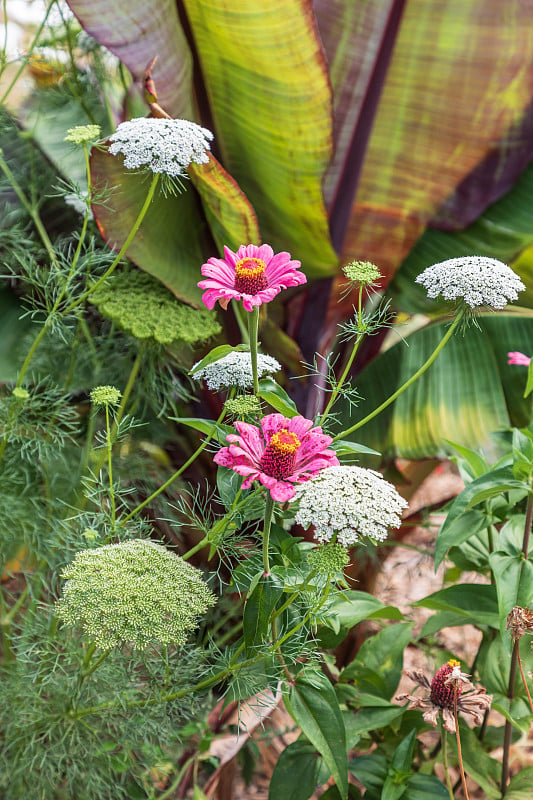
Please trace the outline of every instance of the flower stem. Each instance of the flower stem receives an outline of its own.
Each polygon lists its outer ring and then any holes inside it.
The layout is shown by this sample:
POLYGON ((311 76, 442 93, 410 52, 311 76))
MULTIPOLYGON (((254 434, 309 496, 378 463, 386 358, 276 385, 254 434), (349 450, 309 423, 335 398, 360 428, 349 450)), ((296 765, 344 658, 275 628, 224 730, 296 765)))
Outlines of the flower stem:
POLYGON ((273 515, 274 501, 268 491, 267 493, 263 532, 263 560, 264 572, 266 575, 270 575, 269 552, 269 541, 271 524, 273 515))
MULTIPOLYGON (((509 776, 509 762, 512 731, 512 723, 506 719, 504 732, 502 762, 501 789, 502 798, 505 797, 509 776)), ((533 493, 530 492, 527 502, 523 536, 523 540, 522 553, 527 561, 529 551, 529 543, 533 518, 533 493)), ((519 639, 515 639, 512 650, 507 695, 508 699, 512 700, 514 696, 514 687, 517 665, 520 659, 519 652, 519 639)))
POLYGON ((67 314, 75 308, 82 304, 113 272, 118 265, 129 248, 139 229, 149 209, 159 182, 160 177, 160 173, 154 173, 148 192, 142 207, 125 241, 111 264, 102 276, 79 297, 67 306, 63 314, 67 314))
POLYGON ((447 733, 443 726, 441 726, 442 755, 442 761, 444 770, 445 778, 446 785, 450 796, 450 800, 454 800, 453 790, 449 773, 448 756, 447 737, 447 733))
POLYGON ((121 524, 125 523, 135 516, 147 505, 160 494, 187 469, 206 447, 214 436, 216 432, 218 424, 222 422, 225 414, 225 409, 223 408, 211 431, 196 450, 184 464, 165 482, 147 498, 142 502, 125 517, 121 520, 121 524))
POLYGON ((328 414, 335 402, 347 378, 362 341, 364 336, 364 333, 359 333, 356 338, 349 358, 347 363, 340 378, 336 384, 332 392, 328 402, 322 414, 318 423, 319 425, 323 425, 328 414))
POLYGON ((454 711, 455 725, 459 765, 463 789, 465 800, 469 800, 469 796, 466 781, 463 764, 461 744, 459 728, 459 723, 457 709, 458 690, 454 688, 454 711))
POLYGON ((533 703, 524 672, 522 659, 518 650, 518 663, 522 679, 527 695, 532 714, 533 714, 533 703))
POLYGON ((248 314, 248 324, 250 347, 251 362, 253 381, 253 393, 257 396, 259 392, 258 378, 257 359, 258 338, 259 316, 259 306, 254 306, 253 311, 248 314))
POLYGON ((116 519, 116 506, 113 482, 112 459, 112 445, 110 421, 109 410, 109 406, 106 402, 105 409, 106 435, 106 450, 108 469, 109 492, 111 505, 111 521, 112 529, 114 532, 116 519))
POLYGON ((400 387, 386 400, 379 406, 362 419, 344 431, 333 438, 334 441, 344 438, 367 423, 390 405, 426 372, 436 359, 445 346, 451 338, 465 316, 466 309, 461 309, 449 327, 442 339, 433 352, 419 369, 400 387))

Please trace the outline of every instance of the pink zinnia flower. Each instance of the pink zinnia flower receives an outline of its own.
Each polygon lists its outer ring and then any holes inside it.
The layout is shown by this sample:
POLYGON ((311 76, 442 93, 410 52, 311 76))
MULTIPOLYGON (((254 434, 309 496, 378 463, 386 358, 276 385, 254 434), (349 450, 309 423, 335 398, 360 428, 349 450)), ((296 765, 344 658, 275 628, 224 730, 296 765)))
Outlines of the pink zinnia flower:
POLYGON ((216 463, 234 470, 245 477, 242 488, 247 489, 254 480, 259 480, 270 492, 272 499, 281 502, 289 500, 295 496, 294 484, 305 482, 325 467, 338 466, 339 462, 333 450, 327 450, 333 439, 322 433, 321 427, 312 427, 312 421, 300 416, 288 418, 275 412, 262 418, 260 428, 244 422, 234 422, 235 427, 239 435, 231 434, 226 437, 231 446, 222 448, 214 457, 216 463))
POLYGON ((531 358, 522 353, 517 351, 508 352, 508 364, 511 365, 530 366, 531 358))
POLYGON ((241 245, 236 253, 224 246, 225 259, 211 258, 201 268, 201 272, 207 279, 199 282, 197 286, 206 290, 201 298, 208 309, 213 309, 217 299, 225 310, 231 299, 242 300, 244 308, 248 312, 265 302, 269 302, 284 288, 305 283, 307 279, 303 272, 299 271, 301 261, 291 260, 290 253, 282 252, 276 254, 268 244, 260 246, 250 245, 241 245))

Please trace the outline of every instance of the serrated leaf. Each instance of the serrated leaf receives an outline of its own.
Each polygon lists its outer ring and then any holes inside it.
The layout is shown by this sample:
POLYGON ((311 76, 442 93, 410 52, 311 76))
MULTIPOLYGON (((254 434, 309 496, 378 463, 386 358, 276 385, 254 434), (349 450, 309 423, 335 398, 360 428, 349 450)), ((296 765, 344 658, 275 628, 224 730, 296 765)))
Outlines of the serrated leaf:
POLYGON ((348 785, 346 743, 346 738, 343 719, 338 704, 334 689, 328 679, 321 672, 314 672, 309 675, 305 673, 299 676, 284 699, 287 710, 296 723, 321 755, 335 781, 343 800, 348 797, 348 785))

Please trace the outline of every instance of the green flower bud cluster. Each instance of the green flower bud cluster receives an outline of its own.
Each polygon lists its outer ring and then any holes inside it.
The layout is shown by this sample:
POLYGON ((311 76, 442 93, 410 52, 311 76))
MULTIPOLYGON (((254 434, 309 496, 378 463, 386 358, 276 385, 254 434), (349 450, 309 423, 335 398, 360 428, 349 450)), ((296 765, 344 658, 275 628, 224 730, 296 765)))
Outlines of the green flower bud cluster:
POLYGON ((215 316, 206 309, 195 309, 181 302, 159 281, 150 275, 139 270, 130 269, 116 273, 92 294, 91 301, 99 310, 102 315, 112 320, 122 328, 139 339, 152 338, 163 345, 178 341, 192 345, 203 342, 220 333, 221 327, 215 316))
POLYGON ((330 542, 311 551, 307 554, 307 560, 310 566, 320 574, 333 575, 343 571, 350 561, 349 555, 347 549, 339 543, 335 542, 330 542))
POLYGON ((148 540, 134 539, 124 542, 81 551, 62 573, 65 583, 62 596, 56 605, 58 617, 70 626, 81 625, 87 637, 102 649, 123 645, 143 650, 157 643, 184 645, 191 631, 197 627, 197 618, 215 604, 216 598, 205 583, 200 571, 166 548, 148 540))
POLYGON ((91 390, 90 397, 92 404, 98 406, 117 406, 119 403, 122 396, 120 390, 113 386, 109 385, 100 385, 91 390))
POLYGON ((347 279, 352 283, 357 284, 361 284, 367 286, 373 286, 382 276, 378 268, 372 262, 352 261, 343 267, 342 270, 347 279))
POLYGON ((89 124, 87 125, 83 125, 68 129, 67 134, 64 138, 64 142, 69 142, 78 145, 82 145, 91 143, 98 139, 102 133, 99 125, 89 124))
POLYGON ((262 409, 260 400, 254 395, 243 395, 227 400, 224 404, 224 408, 229 416, 238 419, 249 417, 254 417, 261 416, 262 409))

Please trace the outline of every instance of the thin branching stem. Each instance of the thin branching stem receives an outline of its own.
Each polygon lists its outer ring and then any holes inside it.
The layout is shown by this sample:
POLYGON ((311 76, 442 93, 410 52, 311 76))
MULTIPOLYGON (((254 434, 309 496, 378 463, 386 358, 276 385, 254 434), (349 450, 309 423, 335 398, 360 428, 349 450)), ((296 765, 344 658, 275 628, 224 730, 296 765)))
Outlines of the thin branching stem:
POLYGON ((365 417, 334 437, 333 441, 345 438, 358 429, 362 427, 379 414, 390 405, 424 374, 427 370, 434 362, 460 325, 466 313, 466 309, 464 307, 458 314, 433 352, 419 369, 387 399, 365 417))

